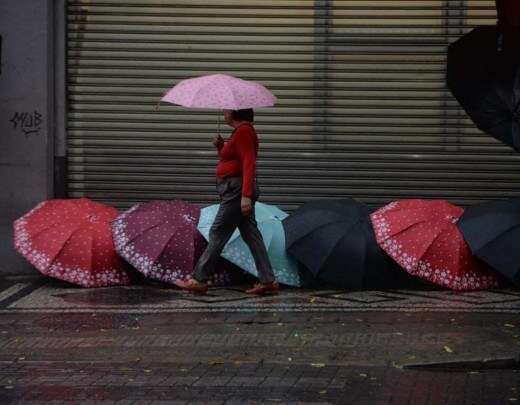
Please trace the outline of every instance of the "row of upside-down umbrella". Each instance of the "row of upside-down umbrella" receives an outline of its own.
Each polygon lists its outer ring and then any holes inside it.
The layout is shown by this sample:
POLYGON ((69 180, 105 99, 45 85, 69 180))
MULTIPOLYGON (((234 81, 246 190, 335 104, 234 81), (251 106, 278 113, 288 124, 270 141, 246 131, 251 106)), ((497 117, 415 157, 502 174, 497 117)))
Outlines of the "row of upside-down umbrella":
MULTIPOLYGON (((298 287, 324 284, 341 289, 378 289, 403 287, 409 280, 415 278, 440 286, 457 290, 472 290, 498 287, 502 281, 520 284, 520 251, 516 246, 520 237, 520 199, 489 202, 464 209, 442 200, 400 200, 375 210, 353 199, 313 201, 303 205, 290 215, 275 206, 256 202, 255 215, 272 263, 276 279, 282 284, 298 287)), ((206 246, 209 230, 218 210, 218 204, 202 208, 181 200, 152 201, 138 204, 120 214, 117 209, 85 198, 49 200, 41 203, 14 223, 16 249, 43 274, 85 287, 127 285, 138 279, 137 275, 174 285, 192 274, 194 266, 206 246)), ((222 257, 211 281, 213 285, 230 285, 242 269, 256 277, 255 262, 237 229, 222 252, 222 257)))

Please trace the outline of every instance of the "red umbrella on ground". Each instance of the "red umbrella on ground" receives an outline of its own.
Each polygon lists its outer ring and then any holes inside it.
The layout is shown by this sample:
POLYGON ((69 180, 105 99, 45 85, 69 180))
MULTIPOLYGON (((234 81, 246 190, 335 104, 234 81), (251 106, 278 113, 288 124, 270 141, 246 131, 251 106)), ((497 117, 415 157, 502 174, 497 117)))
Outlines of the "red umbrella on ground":
POLYGON ((117 209, 90 200, 86 198, 78 199, 55 199, 42 202, 25 215, 14 222, 14 230, 15 248, 43 274, 86 287, 95 287, 121 285, 130 284, 130 279, 127 266, 118 256, 115 251, 111 232, 110 221, 117 217, 118 213, 117 209))
MULTIPOLYGON (((200 215, 200 208, 181 200, 167 201, 156 200, 145 203, 137 204, 119 216, 112 224, 113 237, 117 252, 145 276, 163 282, 174 284, 179 280, 186 280, 193 272, 194 266, 205 249, 206 243, 203 236, 198 232, 197 227, 200 215)), ((231 281, 231 273, 221 262, 215 271, 212 281, 213 285, 228 285, 231 281)))
POLYGON ((411 274, 436 284, 456 290, 470 290, 494 287, 498 286, 496 277, 486 265, 473 256, 461 233, 455 224, 463 213, 463 209, 441 200, 429 201, 425 200, 411 199, 391 203, 371 214, 371 219, 379 245, 399 264, 411 274))

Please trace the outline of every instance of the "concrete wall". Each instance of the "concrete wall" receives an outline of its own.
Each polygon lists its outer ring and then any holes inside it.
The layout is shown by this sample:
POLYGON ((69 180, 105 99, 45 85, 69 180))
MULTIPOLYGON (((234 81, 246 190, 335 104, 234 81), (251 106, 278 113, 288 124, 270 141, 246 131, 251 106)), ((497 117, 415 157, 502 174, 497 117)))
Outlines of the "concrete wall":
POLYGON ((52 0, 0 0, 0 32, 2 44, 1 54, 0 89, 0 250, 0 273, 19 274, 36 272, 25 260, 14 251, 13 244, 12 222, 35 206, 39 201, 54 197, 54 148, 56 107, 54 102, 55 86, 55 78, 54 5, 52 0))

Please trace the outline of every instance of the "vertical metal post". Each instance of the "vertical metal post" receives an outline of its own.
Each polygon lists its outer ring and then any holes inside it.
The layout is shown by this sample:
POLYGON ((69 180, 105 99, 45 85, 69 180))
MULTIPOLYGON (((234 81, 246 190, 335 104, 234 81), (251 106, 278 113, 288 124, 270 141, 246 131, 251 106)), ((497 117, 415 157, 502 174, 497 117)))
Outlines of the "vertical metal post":
MULTIPOLYGON (((446 57, 449 44, 464 34, 466 10, 466 0, 445 0, 443 7, 444 12, 443 17, 444 35, 446 39, 446 57)), ((448 102, 453 99, 446 85, 442 94, 443 100, 443 114, 444 120, 443 124, 444 144, 451 144, 456 143, 457 150, 463 142, 462 122, 465 117, 461 108, 456 109, 452 113, 448 102), (455 140, 452 133, 448 133, 447 129, 452 126, 449 119, 456 121, 455 130, 456 128, 455 140)))
POLYGON ((66 71, 67 39, 67 34, 66 25, 67 21, 66 8, 66 0, 53 0, 53 17, 54 21, 53 28, 53 59, 54 69, 52 70, 54 87, 53 91, 54 95, 53 106, 54 128, 53 132, 54 136, 54 198, 67 198, 67 93, 66 89, 67 75, 66 71))
POLYGON ((327 132, 328 98, 328 90, 329 82, 328 73, 330 60, 329 53, 329 49, 331 17, 331 0, 315 0, 314 13, 314 60, 313 83, 314 90, 313 93, 313 104, 312 137, 322 140, 326 139, 327 132))

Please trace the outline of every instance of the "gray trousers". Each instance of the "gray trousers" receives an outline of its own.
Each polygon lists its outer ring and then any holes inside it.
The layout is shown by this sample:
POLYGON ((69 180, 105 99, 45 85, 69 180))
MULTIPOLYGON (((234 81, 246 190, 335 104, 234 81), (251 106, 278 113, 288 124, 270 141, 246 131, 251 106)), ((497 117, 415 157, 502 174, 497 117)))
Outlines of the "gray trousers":
POLYGON ((192 277, 201 282, 207 281, 214 270, 218 259, 224 247, 238 226, 242 238, 249 248, 254 258, 260 282, 266 284, 275 280, 268 254, 264 244, 262 236, 258 228, 254 213, 254 205, 260 195, 260 191, 255 180, 252 198, 252 213, 248 216, 244 216, 241 211, 242 177, 235 176, 217 180, 216 188, 221 200, 220 207, 210 230, 208 243, 207 247, 197 263, 192 277))

